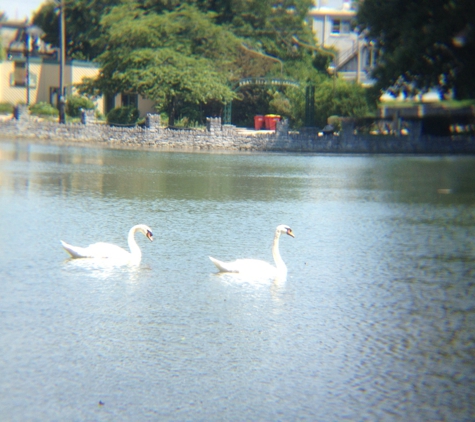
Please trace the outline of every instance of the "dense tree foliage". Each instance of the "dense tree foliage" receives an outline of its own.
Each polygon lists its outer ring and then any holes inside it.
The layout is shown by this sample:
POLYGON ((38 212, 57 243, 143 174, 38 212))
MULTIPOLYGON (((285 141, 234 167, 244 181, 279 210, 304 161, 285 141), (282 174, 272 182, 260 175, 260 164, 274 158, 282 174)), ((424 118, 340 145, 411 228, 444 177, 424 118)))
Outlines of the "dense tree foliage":
POLYGON ((102 93, 135 92, 157 103, 161 112, 166 111, 173 126, 178 102, 201 103, 216 100, 224 103, 233 99, 234 95, 227 82, 232 69, 228 64, 239 45, 233 34, 214 24, 209 16, 200 12, 192 6, 185 6, 158 14, 154 12, 146 12, 136 5, 130 3, 115 8, 101 20, 104 33, 103 41, 107 46, 98 59, 103 65, 99 78, 83 88, 83 91, 97 89, 102 93))
POLYGON ((316 90, 315 103, 316 109, 317 125, 322 128, 327 122, 328 116, 342 116, 363 117, 368 113, 369 109, 365 94, 365 88, 355 83, 349 83, 339 79, 327 80, 321 85, 319 90, 316 90))
MULTIPOLYGON (((258 51, 281 60, 293 59, 301 59, 305 51, 296 48, 292 41, 293 35, 307 42, 313 42, 313 34, 304 21, 313 0, 282 0, 277 2, 269 0, 189 0, 185 1, 171 0, 137 0, 133 1, 119 0, 65 0, 65 12, 67 39, 67 56, 73 58, 91 60, 100 55, 105 45, 103 37, 104 31, 101 21, 115 6, 132 6, 137 10, 141 10, 145 13, 158 15, 173 11, 183 5, 191 5, 206 15, 212 11, 214 23, 222 25, 246 42, 250 46, 258 51)), ((46 33, 44 40, 54 46, 59 47, 59 18, 58 3, 53 0, 44 4, 33 18, 34 24, 40 26, 46 33)))
POLYGON ((457 98, 475 97, 475 25, 475 2, 471 0, 360 0, 357 21, 362 30, 366 30, 368 39, 374 41, 380 53, 378 64, 374 72, 379 87, 383 89, 393 88, 404 91, 419 90, 423 92, 436 86, 442 94, 452 90, 457 98))
MULTIPOLYGON (((319 121, 325 122, 330 113, 359 113, 361 109, 357 107, 330 106, 327 100, 332 97, 322 93, 333 89, 326 71, 329 57, 319 55, 312 32, 305 21, 313 0, 67 0, 65 9, 67 40, 67 57, 97 61, 102 67, 97 79, 87 81, 80 87, 82 93, 93 95, 101 94, 136 93, 155 102, 157 110, 168 115, 171 126, 176 118, 203 122, 203 117, 222 114, 223 105, 233 100, 233 123, 250 125, 255 114, 275 113, 284 115, 295 125, 303 124, 305 105, 305 85, 314 84, 327 105, 319 109, 319 121), (261 77, 289 79, 300 82, 301 88, 276 86, 237 88, 240 78, 261 77)), ((57 2, 52 1, 43 6, 33 19, 46 33, 45 41, 55 46, 59 45, 58 15, 57 2)), ((337 85, 353 92, 347 82, 339 81, 337 85)))
MULTIPOLYGON (((94 60, 102 51, 104 44, 100 41, 103 34, 101 20, 113 7, 123 2, 120 0, 76 0, 72 1, 65 1, 66 51, 66 56, 74 59, 85 60, 94 60)), ((60 47, 59 28, 59 11, 58 2, 54 1, 50 1, 45 3, 33 17, 33 23, 42 28, 45 33, 44 41, 55 47, 60 47)))
POLYGON ((314 42, 312 33, 306 24, 306 18, 309 10, 313 5, 313 0, 282 0, 278 1, 268 0, 227 0, 220 2, 215 2, 214 7, 221 22, 229 24, 235 34, 247 40, 253 46, 269 55, 273 56, 285 61, 290 60, 302 60, 305 56, 309 56, 309 52, 301 49, 296 48, 292 38, 297 37, 306 42, 314 42))
POLYGON ((313 36, 310 30, 305 24, 308 11, 313 5, 313 0, 187 0, 183 1, 173 0, 143 0, 139 2, 145 10, 152 10, 158 13, 172 10, 185 3, 195 6, 204 13, 213 12, 215 16, 215 22, 219 25, 225 25, 234 33, 267 54, 275 56, 283 60, 293 57, 300 57, 300 52, 295 50, 291 37, 296 36, 305 41, 313 42, 313 36))

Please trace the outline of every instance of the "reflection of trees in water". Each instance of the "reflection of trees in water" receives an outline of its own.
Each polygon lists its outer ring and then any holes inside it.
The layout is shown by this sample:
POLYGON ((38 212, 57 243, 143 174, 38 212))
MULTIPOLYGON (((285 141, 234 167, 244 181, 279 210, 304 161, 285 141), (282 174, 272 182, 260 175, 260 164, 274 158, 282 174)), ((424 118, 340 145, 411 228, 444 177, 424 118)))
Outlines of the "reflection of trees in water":
POLYGON ((383 195, 392 194, 392 201, 408 203, 422 203, 436 200, 457 201, 457 194, 466 194, 473 191, 473 181, 466 176, 472 172, 473 160, 469 158, 394 156, 304 156, 285 154, 224 154, 118 150, 95 148, 51 146, 18 142, 1 144, 0 159, 6 162, 16 162, 14 173, 4 170, 0 172, 2 185, 17 191, 31 191, 40 190, 62 195, 97 195, 137 200, 144 199, 212 200, 223 201, 273 201, 277 199, 294 200, 310 197, 319 200, 322 195, 344 196, 367 191, 363 196, 369 201, 384 200, 383 195), (451 193, 441 199, 440 191, 451 193))
POLYGON ((105 150, 97 148, 44 147, 46 151, 35 152, 25 151, 7 156, 6 160, 34 163, 35 167, 32 172, 30 167, 25 177, 41 189, 48 189, 60 194, 73 194, 92 193, 107 196, 138 199, 150 197, 180 199, 217 199, 230 198, 234 200, 244 199, 273 200, 276 191, 288 185, 291 197, 295 181, 293 177, 294 167, 287 168, 280 163, 270 164, 265 156, 259 157, 236 155, 190 154, 135 151, 105 150))

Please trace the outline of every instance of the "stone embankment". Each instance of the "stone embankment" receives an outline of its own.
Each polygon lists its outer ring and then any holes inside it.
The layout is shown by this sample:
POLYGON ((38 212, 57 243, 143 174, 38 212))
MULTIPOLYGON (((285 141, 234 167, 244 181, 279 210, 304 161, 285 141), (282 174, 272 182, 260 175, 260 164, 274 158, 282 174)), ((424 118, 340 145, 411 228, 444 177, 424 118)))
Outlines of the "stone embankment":
POLYGON ((93 115, 85 112, 80 124, 61 124, 54 122, 37 122, 23 109, 14 116, 0 122, 0 139, 32 139, 45 142, 59 142, 69 144, 96 144, 109 147, 134 148, 141 147, 163 150, 208 151, 265 151, 319 153, 376 153, 475 154, 475 139, 471 137, 456 138, 444 137, 439 138, 415 136, 367 135, 355 135, 350 119, 344 123, 341 136, 331 135, 319 136, 316 130, 302 131, 298 133, 289 132, 287 121, 278 122, 276 131, 242 131, 231 125, 222 125, 220 118, 208 118, 206 129, 174 130, 160 127, 160 115, 148 114, 144 127, 115 127, 95 122, 93 115))

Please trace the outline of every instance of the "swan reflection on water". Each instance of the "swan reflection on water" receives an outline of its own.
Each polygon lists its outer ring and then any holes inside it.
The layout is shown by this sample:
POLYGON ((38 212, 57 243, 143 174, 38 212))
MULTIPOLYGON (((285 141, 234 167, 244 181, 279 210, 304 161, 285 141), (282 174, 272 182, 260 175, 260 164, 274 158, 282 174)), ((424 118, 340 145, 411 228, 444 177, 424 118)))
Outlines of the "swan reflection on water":
POLYGON ((124 272, 129 276, 127 281, 134 284, 140 281, 140 274, 143 274, 144 269, 149 271, 151 267, 127 263, 115 259, 93 258, 76 259, 72 258, 67 258, 64 263, 69 272, 84 272, 84 275, 100 280, 109 280, 116 279, 120 280, 124 279, 124 272))
POLYGON ((255 276, 236 273, 224 272, 220 272, 212 274, 213 277, 217 277, 221 282, 227 285, 238 285, 253 291, 257 289, 266 288, 270 288, 272 294, 277 294, 284 289, 287 279, 285 275, 282 275, 275 277, 276 278, 254 275, 255 276))

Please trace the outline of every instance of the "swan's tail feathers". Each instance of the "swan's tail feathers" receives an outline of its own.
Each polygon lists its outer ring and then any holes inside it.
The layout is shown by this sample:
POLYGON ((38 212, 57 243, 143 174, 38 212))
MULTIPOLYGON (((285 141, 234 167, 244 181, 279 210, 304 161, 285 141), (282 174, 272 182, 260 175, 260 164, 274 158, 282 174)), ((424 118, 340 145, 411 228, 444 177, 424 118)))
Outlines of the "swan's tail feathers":
POLYGON ((213 262, 220 272, 238 272, 234 267, 233 269, 232 263, 227 263, 216 259, 210 256, 209 255, 209 259, 213 262))
POLYGON ((61 240, 61 243, 64 249, 70 254, 72 258, 82 258, 87 257, 87 254, 83 252, 83 248, 72 246, 61 240))

